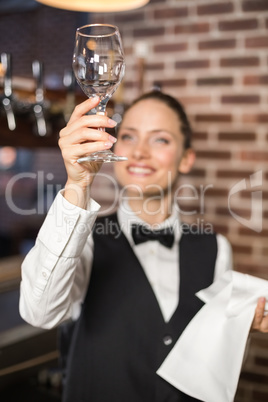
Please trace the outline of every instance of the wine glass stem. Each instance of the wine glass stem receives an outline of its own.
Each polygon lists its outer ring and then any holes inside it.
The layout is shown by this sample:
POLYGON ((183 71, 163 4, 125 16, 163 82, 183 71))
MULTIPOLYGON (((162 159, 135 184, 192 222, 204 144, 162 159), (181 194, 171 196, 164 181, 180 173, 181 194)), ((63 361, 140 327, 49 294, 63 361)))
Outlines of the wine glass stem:
MULTIPOLYGON (((98 106, 97 105, 97 110, 96 114, 99 115, 100 115, 104 116, 106 113, 106 104, 104 104, 100 102, 98 106)), ((99 127, 98 130, 103 131, 105 131, 105 128, 103 127, 99 127)))
MULTIPOLYGON (((105 115, 105 112, 96 111, 98 112, 95 114, 100 115, 105 115)), ((103 131, 105 131, 105 128, 103 127, 99 127, 98 130, 103 131)))

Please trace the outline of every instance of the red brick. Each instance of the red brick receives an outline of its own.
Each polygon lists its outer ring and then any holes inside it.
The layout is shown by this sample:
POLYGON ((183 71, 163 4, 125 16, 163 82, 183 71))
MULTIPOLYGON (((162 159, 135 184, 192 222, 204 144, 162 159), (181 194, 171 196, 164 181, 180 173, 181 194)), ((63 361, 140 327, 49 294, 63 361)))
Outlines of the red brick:
POLYGON ((244 2, 243 0, 242 7, 243 11, 247 12, 254 11, 263 11, 268 10, 268 4, 267 0, 245 0, 244 2))
POLYGON ((258 95, 225 95, 221 97, 221 102, 224 104, 256 104, 260 103, 260 96, 258 95))
POLYGON ((261 160, 268 161, 268 151, 241 151, 240 156, 242 160, 263 161, 261 160))
POLYGON ((195 117, 195 121, 198 122, 207 122, 207 123, 211 122, 222 123, 231 122, 232 120, 232 116, 228 114, 197 114, 195 117))
POLYGON ((250 246, 237 245, 232 243, 232 249, 235 254, 237 253, 246 254, 248 255, 252 253, 252 247, 250 246))
POLYGON ((188 34, 205 33, 209 32, 210 28, 210 27, 209 23, 194 23, 192 24, 176 25, 174 29, 175 33, 178 34, 188 34))
POLYGON ((245 42, 245 46, 248 48, 257 48, 268 47, 268 37, 266 36, 258 36, 260 37, 246 38, 245 42))
POLYGON ((147 63, 145 66, 146 70, 150 71, 154 71, 161 70, 161 72, 164 68, 164 63, 160 63, 162 62, 158 63, 147 63))
POLYGON ((255 141, 256 137, 256 134, 251 132, 219 132, 218 137, 220 141, 255 141))
POLYGON ((165 28, 163 27, 151 27, 147 28, 133 29, 133 36, 136 37, 148 37, 159 36, 163 36, 165 32, 165 28))
POLYGON ((268 75, 246 75, 243 80, 243 83, 246 85, 268 85, 268 75))
POLYGON ((204 5, 197 6, 197 11, 198 15, 212 15, 216 14, 229 13, 233 11, 233 6, 232 2, 225 1, 225 2, 218 3, 212 4, 209 3, 204 5))
MULTIPOLYGON (((260 264, 251 264, 243 262, 243 264, 236 263, 236 271, 251 275, 256 276, 262 276, 262 273, 266 278, 267 274, 267 266, 264 267, 260 264)), ((251 235, 253 239, 256 233, 252 231, 251 230, 251 235)), ((241 376, 241 378, 244 382, 245 378, 241 376)), ((246 381, 250 381, 248 378, 246 381)), ((254 382, 253 380, 252 378, 252 382, 254 382)))
POLYGON ((215 173, 218 178, 222 178, 226 179, 230 178, 231 179, 241 179, 248 178, 252 173, 252 171, 227 170, 219 170, 215 173))
POLYGON ((191 172, 190 171, 190 176, 197 177, 204 177, 206 176, 206 172, 205 169, 197 168, 193 168, 191 172))
POLYGON ((154 18, 157 19, 168 18, 187 17, 188 15, 188 9, 187 7, 177 8, 165 7, 167 8, 159 9, 154 11, 154 18))
POLYGON ((241 67, 258 66, 260 62, 258 57, 230 57, 228 58, 221 58, 220 61, 220 66, 223 67, 241 67))
MULTIPOLYGON (((251 211, 247 209, 235 208, 233 206, 232 211, 232 212, 236 213, 239 216, 248 219, 250 219, 251 215, 251 211)), ((221 207, 217 207, 215 213, 216 211, 216 215, 228 217, 231 216, 230 210, 226 207, 226 208, 221 207)))
POLYGON ((170 88, 186 86, 187 80, 183 78, 181 79, 167 79, 159 80, 160 87, 164 86, 165 87, 172 87, 170 88))
POLYGON ((252 236, 254 233, 254 236, 263 237, 268 237, 268 231, 267 229, 263 229, 262 231, 258 233, 253 231, 250 228, 242 227, 240 228, 239 229, 239 234, 241 235, 248 236, 252 236))
POLYGON ((180 99, 184 105, 199 104, 208 104, 212 101, 211 100, 210 96, 181 96, 180 99))
POLYGON ((258 21, 255 17, 250 19, 239 19, 224 21, 220 21, 218 25, 220 31, 235 31, 246 30, 250 30, 258 28, 258 21))
POLYGON ((236 44, 236 40, 234 39, 216 39, 214 40, 204 41, 200 41, 198 45, 198 48, 201 50, 214 49, 219 49, 217 50, 224 49, 228 49, 235 48, 236 44))
POLYGON ((156 53, 159 52, 172 52, 183 51, 187 50, 188 46, 189 45, 185 42, 181 42, 183 43, 172 43, 158 44, 154 46, 154 50, 156 53))
POLYGON ((196 82, 197 85, 202 86, 208 86, 225 85, 232 85, 233 83, 233 78, 231 77, 207 77, 205 78, 198 78, 196 82))
POLYGON ((208 137, 208 133, 206 132, 202 132, 194 131, 193 134, 193 140, 206 140, 208 137))
POLYGON ((243 120, 243 122, 248 123, 268 123, 268 112, 267 114, 263 113, 259 113, 261 114, 245 114, 242 116, 243 120))
POLYGON ((213 225, 215 233, 220 233, 224 235, 227 235, 229 231, 229 230, 228 226, 224 225, 219 225, 221 224, 214 223, 213 225))
POLYGON ((204 68, 208 68, 210 65, 210 61, 207 59, 198 59, 194 60, 189 60, 179 61, 175 62, 175 68, 182 69, 186 69, 191 68, 195 69, 204 68))
POLYGON ((225 198, 227 199, 229 193, 227 189, 215 188, 216 187, 211 187, 206 191, 206 195, 212 198, 217 197, 225 198))
POLYGON ((231 153, 227 151, 213 151, 215 150, 209 151, 204 151, 196 150, 197 159, 206 159, 229 160, 231 157, 231 153))
MULTIPOLYGON (((250 219, 251 215, 251 211, 247 209, 232 208, 232 212, 236 213, 239 216, 246 219, 250 219)), ((232 216, 230 212, 229 208, 218 207, 215 211, 216 215, 228 217, 230 217, 232 216)))
POLYGON ((261 255, 265 256, 263 257, 268 257, 268 247, 263 247, 261 251, 261 255))

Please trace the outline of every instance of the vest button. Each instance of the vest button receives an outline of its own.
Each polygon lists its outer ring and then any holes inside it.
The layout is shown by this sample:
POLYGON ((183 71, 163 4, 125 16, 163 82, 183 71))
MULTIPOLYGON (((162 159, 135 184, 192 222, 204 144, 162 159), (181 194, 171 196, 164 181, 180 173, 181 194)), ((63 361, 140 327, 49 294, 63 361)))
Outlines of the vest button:
POLYGON ((163 342, 166 346, 170 346, 168 345, 172 344, 173 340, 171 336, 169 335, 167 335, 163 337, 163 342))

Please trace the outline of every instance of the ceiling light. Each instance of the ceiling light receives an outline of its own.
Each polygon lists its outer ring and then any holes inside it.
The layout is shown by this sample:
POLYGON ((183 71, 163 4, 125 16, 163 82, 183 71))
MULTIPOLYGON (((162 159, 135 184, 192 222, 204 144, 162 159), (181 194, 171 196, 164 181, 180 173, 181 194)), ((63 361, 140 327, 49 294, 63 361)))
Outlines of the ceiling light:
POLYGON ((67 10, 83 12, 112 12, 129 10, 141 7, 148 3, 150 0, 36 0, 40 3, 53 7, 67 10))

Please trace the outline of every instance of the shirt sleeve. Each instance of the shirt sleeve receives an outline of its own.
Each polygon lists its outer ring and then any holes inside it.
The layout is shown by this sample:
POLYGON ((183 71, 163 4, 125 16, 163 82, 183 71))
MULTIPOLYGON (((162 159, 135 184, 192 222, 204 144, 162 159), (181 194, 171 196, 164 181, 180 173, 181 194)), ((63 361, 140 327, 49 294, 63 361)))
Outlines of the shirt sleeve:
POLYGON ((36 243, 25 258, 22 265, 22 277, 20 289, 20 314, 24 320, 34 326, 45 328, 51 328, 70 318, 76 319, 80 312, 80 306, 85 296, 90 274, 93 256, 93 241, 91 233, 100 206, 93 200, 89 201, 87 211, 69 203, 60 192, 56 197, 37 236, 36 243))
POLYGON ((217 244, 218 250, 216 262, 215 266, 214 281, 220 278, 226 271, 234 269, 233 268, 233 260, 232 249, 230 244, 226 237, 220 234, 217 234, 217 244))

